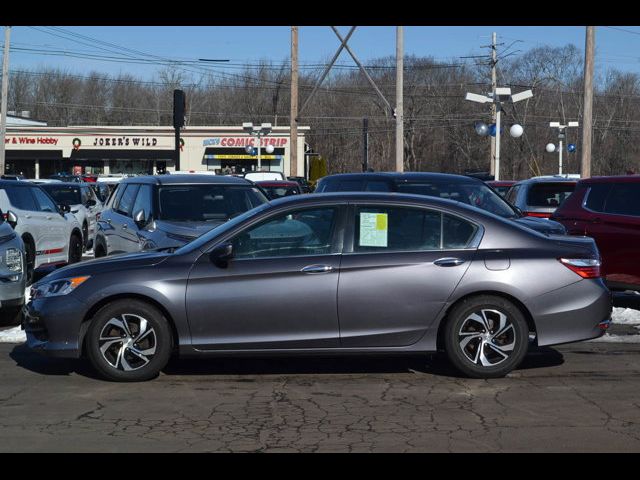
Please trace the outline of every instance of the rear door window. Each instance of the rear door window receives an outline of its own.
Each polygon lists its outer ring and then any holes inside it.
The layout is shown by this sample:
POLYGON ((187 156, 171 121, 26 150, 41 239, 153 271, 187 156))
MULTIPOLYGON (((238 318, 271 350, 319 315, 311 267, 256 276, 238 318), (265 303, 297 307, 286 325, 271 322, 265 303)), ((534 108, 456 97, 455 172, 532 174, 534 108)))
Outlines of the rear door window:
POLYGON ((353 179, 355 180, 342 180, 330 182, 326 185, 326 188, 322 191, 327 192, 341 192, 358 191, 362 191, 364 184, 363 180, 353 179))
POLYGON ((617 183, 613 185, 610 195, 607 197, 605 205, 605 212, 611 214, 626 215, 640 217, 640 183, 617 183))
POLYGON ((590 185, 585 204, 585 207, 590 210, 597 212, 604 212, 604 208, 605 202, 609 193, 611 189, 612 185, 608 183, 603 183, 599 184, 594 184, 590 185))

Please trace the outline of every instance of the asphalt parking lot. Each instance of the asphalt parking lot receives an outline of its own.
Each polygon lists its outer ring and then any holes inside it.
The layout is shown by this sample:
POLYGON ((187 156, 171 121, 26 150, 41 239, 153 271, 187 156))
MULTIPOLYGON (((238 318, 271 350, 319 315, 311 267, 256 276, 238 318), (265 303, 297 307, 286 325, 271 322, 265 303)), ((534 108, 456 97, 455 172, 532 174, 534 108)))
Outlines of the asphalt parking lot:
POLYGON ((571 451, 592 452, 640 452, 640 344, 593 343, 589 342, 541 349, 528 355, 522 367, 501 380, 473 380, 457 377, 440 358, 401 357, 297 359, 172 361, 158 379, 146 383, 118 384, 96 379, 90 368, 82 362, 44 359, 21 345, 0 344, 0 451, 109 452, 256 452, 403 452, 426 451, 459 452, 514 452, 571 451))

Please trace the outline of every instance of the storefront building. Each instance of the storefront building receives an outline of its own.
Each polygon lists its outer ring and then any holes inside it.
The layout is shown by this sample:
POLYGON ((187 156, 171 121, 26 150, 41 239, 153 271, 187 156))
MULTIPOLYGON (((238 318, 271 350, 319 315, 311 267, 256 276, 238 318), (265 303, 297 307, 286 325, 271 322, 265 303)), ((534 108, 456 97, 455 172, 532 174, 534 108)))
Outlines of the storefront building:
MULTIPOLYGON (((138 127, 88 126, 66 127, 26 126, 8 126, 5 140, 6 174, 21 174, 28 178, 45 178, 58 173, 131 174, 152 174, 175 171, 175 134, 172 127, 138 127)), ((180 170, 207 171, 222 173, 241 173, 258 170, 257 139, 243 131, 241 126, 225 127, 185 127, 180 134, 180 170)), ((289 127, 274 126, 270 134, 261 138, 260 157, 260 170, 283 172, 286 176, 290 175, 290 142, 289 127)), ((301 176, 306 169, 304 155, 305 135, 310 127, 298 127, 298 143, 297 170, 301 176)))

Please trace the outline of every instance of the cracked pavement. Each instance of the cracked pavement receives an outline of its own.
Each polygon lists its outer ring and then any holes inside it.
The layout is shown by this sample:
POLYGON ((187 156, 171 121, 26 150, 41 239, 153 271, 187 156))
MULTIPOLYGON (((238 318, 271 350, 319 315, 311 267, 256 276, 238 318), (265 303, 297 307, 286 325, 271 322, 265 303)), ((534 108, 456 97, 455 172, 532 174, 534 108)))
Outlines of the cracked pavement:
POLYGON ((576 451, 585 452, 640 451, 640 344, 581 343, 537 350, 529 354, 522 367, 503 379, 479 380, 459 378, 440 357, 371 357, 173 360, 158 379, 145 383, 121 384, 99 380, 85 362, 43 358, 21 345, 0 344, 0 451, 103 452, 451 452, 505 452, 576 451))

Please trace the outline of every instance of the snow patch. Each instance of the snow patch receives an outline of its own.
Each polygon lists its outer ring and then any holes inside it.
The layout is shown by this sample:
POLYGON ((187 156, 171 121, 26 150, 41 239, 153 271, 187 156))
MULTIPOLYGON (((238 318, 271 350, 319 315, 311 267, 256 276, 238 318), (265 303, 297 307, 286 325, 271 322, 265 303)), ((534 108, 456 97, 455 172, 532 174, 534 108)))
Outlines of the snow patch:
POLYGON ((595 339, 589 340, 589 342, 597 342, 620 343, 640 343, 640 335, 612 335, 607 333, 603 336, 599 338, 595 339))
POLYGON ((640 325, 640 311, 635 309, 627 308, 613 308, 612 319, 612 323, 620 324, 633 325, 640 325))
POLYGON ((13 328, 0 331, 0 343, 22 343, 26 341, 26 335, 24 331, 18 326, 13 328))

